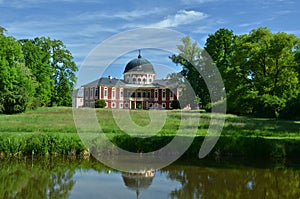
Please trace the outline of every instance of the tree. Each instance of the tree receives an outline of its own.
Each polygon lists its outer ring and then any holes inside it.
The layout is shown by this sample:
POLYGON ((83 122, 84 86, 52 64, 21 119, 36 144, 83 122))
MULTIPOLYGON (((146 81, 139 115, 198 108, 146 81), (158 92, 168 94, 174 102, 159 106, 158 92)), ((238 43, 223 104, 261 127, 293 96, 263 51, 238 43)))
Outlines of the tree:
POLYGON ((52 40, 51 43, 51 68, 53 72, 54 88, 52 95, 51 103, 52 105, 67 106, 72 106, 72 92, 73 92, 76 80, 76 76, 75 73, 78 69, 74 61, 73 62, 73 57, 70 51, 66 49, 66 46, 59 40, 52 40))
POLYGON ((35 38, 34 40, 27 40, 29 39, 20 40, 25 61, 25 63, 26 67, 30 69, 36 85, 35 90, 35 106, 47 106, 50 104, 51 100, 51 96, 53 88, 52 71, 49 64, 50 64, 50 54, 46 51, 45 51, 38 45, 39 41, 38 42, 39 38, 35 38))
POLYGON ((200 105, 204 106, 210 102, 209 93, 205 82, 202 76, 198 70, 201 70, 201 66, 200 61, 201 53, 202 51, 196 42, 191 41, 190 37, 184 37, 181 41, 184 43, 177 46, 180 52, 180 55, 173 55, 169 58, 176 64, 180 64, 183 68, 180 74, 184 77, 183 82, 184 87, 182 93, 180 97, 180 103, 182 108, 188 104, 189 104, 193 107, 197 106, 196 102, 196 98, 191 100, 190 97, 193 96, 192 92, 194 92, 196 96, 198 96, 200 100, 200 105))
MULTIPOLYGON (((235 81, 240 79, 239 69, 232 63, 232 59, 235 51, 236 41, 236 36, 232 30, 221 28, 213 34, 209 35, 206 41, 204 49, 209 55, 220 72, 225 86, 227 98, 228 108, 227 112, 234 112, 231 107, 231 101, 232 103, 237 96, 231 94, 236 89, 238 85, 236 84, 240 81, 235 81)), ((212 104, 208 104, 208 111, 210 108, 212 104)))
POLYGON ((6 29, 0 26, 0 35, 1 35, 5 34, 3 33, 6 32, 6 29))
POLYGON ((233 31, 226 29, 222 28, 215 32, 214 34, 210 34, 207 39, 204 48, 210 56, 220 71, 223 78, 226 82, 226 79, 230 78, 228 73, 231 71, 232 64, 231 64, 234 51, 236 35, 234 35, 233 31))
POLYGON ((20 44, 13 38, 0 35, 0 97, 1 95, 0 104, 0 112, 9 114, 22 112, 26 110, 27 106, 31 104, 33 99, 34 91, 34 87, 31 73, 29 69, 24 65, 24 61, 22 52, 20 44))
POLYGON ((36 96, 39 100, 42 105, 48 105, 52 106, 56 105, 61 106, 71 106, 72 102, 72 93, 74 89, 76 78, 75 74, 78 69, 74 61, 73 62, 73 57, 70 51, 66 49, 66 47, 61 40, 52 40, 48 37, 42 37, 40 38, 36 38, 33 40, 25 40, 20 42, 23 43, 23 49, 25 56, 25 62, 33 72, 35 74, 37 83, 38 83, 37 90, 39 92, 36 96))
POLYGON ((294 35, 280 32, 273 34, 268 28, 260 28, 252 30, 248 35, 243 35, 239 36, 239 45, 235 53, 235 65, 243 68, 243 76, 246 81, 242 83, 246 85, 248 91, 244 92, 251 100, 252 112, 258 116, 269 117, 278 117, 280 112, 281 112, 289 101, 294 100, 298 96, 299 88, 298 76, 295 67, 295 49, 299 44, 299 40, 294 35))

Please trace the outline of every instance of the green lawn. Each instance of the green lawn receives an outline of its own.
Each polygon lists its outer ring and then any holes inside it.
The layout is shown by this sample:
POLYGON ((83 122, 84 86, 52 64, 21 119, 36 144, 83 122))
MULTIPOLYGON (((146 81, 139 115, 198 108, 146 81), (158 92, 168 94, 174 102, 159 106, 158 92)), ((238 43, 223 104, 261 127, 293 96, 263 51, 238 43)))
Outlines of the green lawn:
MULTIPOLYGON (((40 108, 36 110, 28 111, 26 113, 14 115, 0 115, 0 133, 76 133, 76 130, 73 118, 72 108, 60 107, 56 107, 54 108, 40 108)), ((251 118, 253 117, 237 116, 228 114, 223 128, 222 135, 258 136, 262 137, 283 138, 300 138, 300 121, 295 121, 271 119, 251 118)), ((99 109, 97 112, 99 122, 106 133, 117 132, 121 132, 120 128, 116 125, 112 116, 111 110, 105 109, 99 109)), ((165 133, 164 135, 172 134, 178 129, 180 122, 180 111, 167 111, 167 119, 164 127, 161 133, 165 133)), ((140 126, 146 126, 150 121, 148 111, 142 110, 135 110, 130 112, 133 121, 140 126)), ((211 116, 209 113, 200 113, 200 121, 198 129, 198 135, 205 135, 207 131, 211 116)), ((193 111, 189 112, 185 112, 182 114, 193 114, 193 111)))
MULTIPOLYGON (((29 154, 33 153, 44 154, 67 154, 71 152, 82 153, 85 149, 77 133, 74 122, 72 108, 59 107, 53 108, 40 108, 15 115, 0 115, 0 153, 5 154, 29 154)), ((264 144, 268 140, 279 140, 271 147, 278 149, 285 147, 287 152, 292 151, 289 146, 299 146, 298 140, 300 140, 300 121, 294 121, 271 119, 264 119, 241 116, 230 115, 226 115, 226 119, 220 139, 215 150, 222 150, 227 154, 231 154, 231 151, 238 153, 238 148, 245 147, 250 143, 254 144, 252 147, 256 148, 255 144, 264 144), (234 147, 232 143, 236 143, 234 147)), ((136 140, 130 141, 131 137, 125 134, 116 124, 112 116, 111 110, 105 109, 98 109, 96 112, 100 124, 103 130, 112 141, 115 138, 126 137, 119 145, 124 147, 124 143, 133 142, 141 142, 136 140)), ((176 131, 179 127, 181 120, 181 111, 167 111, 167 118, 163 129, 154 136, 146 140, 151 146, 151 142, 155 143, 163 139, 157 139, 163 137, 168 142, 176 133, 176 131)), ((197 133, 199 138, 195 150, 199 148, 204 136, 206 135, 210 120, 212 115, 208 113, 200 113, 200 120, 197 133)), ((142 110, 130 111, 130 116, 135 123, 141 126, 146 126, 150 121, 148 111, 142 110)), ((194 111, 184 111, 182 114, 193 115, 197 116, 194 111)), ((215 115, 217 118, 221 115, 215 115)), ((191 136, 187 133, 186 136, 191 136)), ((242 152, 244 154, 249 152, 242 152)))

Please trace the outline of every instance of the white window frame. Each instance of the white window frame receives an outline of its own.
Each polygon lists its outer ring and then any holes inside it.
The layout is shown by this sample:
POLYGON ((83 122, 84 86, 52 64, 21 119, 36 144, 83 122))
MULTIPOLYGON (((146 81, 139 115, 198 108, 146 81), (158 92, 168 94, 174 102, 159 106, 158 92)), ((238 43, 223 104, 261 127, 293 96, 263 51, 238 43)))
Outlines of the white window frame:
POLYGON ((165 100, 166 98, 166 89, 162 89, 162 99, 165 100))
POLYGON ((154 97, 157 101, 159 94, 158 89, 155 89, 154 93, 154 97))
POLYGON ((106 86, 104 89, 104 99, 108 99, 108 88, 106 86))
POLYGON ((112 89, 112 99, 116 99, 116 88, 114 86, 112 89))
POLYGON ((124 95, 124 91, 123 88, 120 88, 120 99, 123 99, 124 95))

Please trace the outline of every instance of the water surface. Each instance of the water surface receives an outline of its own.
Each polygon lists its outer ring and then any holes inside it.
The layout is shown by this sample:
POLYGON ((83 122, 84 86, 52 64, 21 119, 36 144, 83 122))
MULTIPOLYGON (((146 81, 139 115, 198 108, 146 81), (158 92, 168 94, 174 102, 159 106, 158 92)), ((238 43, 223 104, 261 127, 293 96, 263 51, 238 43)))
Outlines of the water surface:
POLYGON ((85 198, 91 199, 120 198, 129 199, 138 198, 180 198, 184 199, 201 198, 205 199, 226 198, 275 198, 300 198, 300 170, 292 166, 278 165, 267 166, 263 163, 246 166, 243 164, 220 162, 211 162, 184 160, 180 161, 160 170, 152 171, 145 171, 141 173, 122 173, 106 167, 95 160, 72 159, 65 157, 52 157, 50 158, 20 158, 0 159, 0 198, 18 198, 27 199, 42 198, 68 198, 72 199, 85 198))

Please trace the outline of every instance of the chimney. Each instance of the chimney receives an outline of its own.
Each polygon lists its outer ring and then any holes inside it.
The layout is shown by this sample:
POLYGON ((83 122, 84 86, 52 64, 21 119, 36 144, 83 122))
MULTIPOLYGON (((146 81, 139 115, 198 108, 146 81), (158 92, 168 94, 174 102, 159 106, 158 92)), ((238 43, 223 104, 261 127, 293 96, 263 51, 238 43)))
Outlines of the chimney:
POLYGON ((108 78, 111 79, 112 79, 112 76, 109 75, 108 78))

